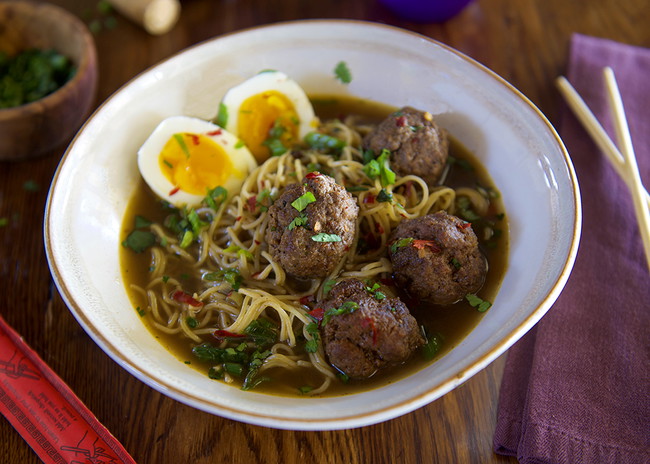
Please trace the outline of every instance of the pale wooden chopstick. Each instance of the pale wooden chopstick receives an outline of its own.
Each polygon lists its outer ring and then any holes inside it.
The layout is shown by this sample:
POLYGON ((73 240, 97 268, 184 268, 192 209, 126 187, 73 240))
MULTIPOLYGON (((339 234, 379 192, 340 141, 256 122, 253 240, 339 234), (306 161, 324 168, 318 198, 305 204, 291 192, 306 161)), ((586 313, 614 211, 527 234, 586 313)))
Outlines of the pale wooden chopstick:
MULTIPOLYGON (((591 136, 594 141, 605 155, 619 175, 629 185, 627 175, 624 168, 625 160, 621 153, 602 127, 586 104, 566 78, 561 76, 556 79, 556 83, 561 93, 569 106, 591 136)), ((650 195, 644 188, 644 195, 647 203, 650 205, 650 195)))
POLYGON ((629 180, 628 185, 630 189, 636 212, 647 261, 650 269, 650 211, 644 195, 645 191, 643 187, 634 151, 622 100, 613 70, 609 67, 605 67, 603 71, 614 121, 615 128, 620 149, 625 160, 625 168, 627 172, 629 180))
POLYGON ((620 94, 611 68, 605 68, 604 73, 619 142, 622 146, 623 153, 617 148, 578 93, 564 77, 558 77, 556 83, 561 93, 572 110, 628 187, 631 192, 639 226, 647 262, 650 269, 650 196, 642 184, 635 157, 620 94))

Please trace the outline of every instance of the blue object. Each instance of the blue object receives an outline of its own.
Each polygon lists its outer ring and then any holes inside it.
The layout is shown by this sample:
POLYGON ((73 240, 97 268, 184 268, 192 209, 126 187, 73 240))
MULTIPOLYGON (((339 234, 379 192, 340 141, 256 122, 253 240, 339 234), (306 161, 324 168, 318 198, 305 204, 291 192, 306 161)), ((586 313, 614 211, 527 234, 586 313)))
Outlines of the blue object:
POLYGON ((458 14, 464 8, 473 0, 378 0, 397 15, 405 19, 416 22, 443 22, 458 14))

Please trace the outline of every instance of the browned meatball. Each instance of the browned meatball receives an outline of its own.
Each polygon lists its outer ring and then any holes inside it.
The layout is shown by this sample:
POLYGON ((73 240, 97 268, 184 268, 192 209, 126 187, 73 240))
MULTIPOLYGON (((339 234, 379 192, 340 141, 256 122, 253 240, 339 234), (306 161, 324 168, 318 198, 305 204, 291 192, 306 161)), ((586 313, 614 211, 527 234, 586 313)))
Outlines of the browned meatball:
POLYGON ((413 174, 422 178, 430 185, 435 185, 440 178, 448 157, 449 146, 448 133, 434 122, 430 113, 417 110, 410 107, 405 107, 390 115, 363 139, 363 148, 372 150, 378 155, 384 148, 391 152, 390 161, 392 169, 398 174, 402 176, 413 174))
POLYGON ((402 301, 398 298, 388 298, 380 289, 376 289, 355 279, 340 282, 331 291, 322 306, 326 313, 333 308, 342 308, 358 305, 353 311, 333 316, 327 322, 327 316, 323 319, 321 328, 324 347, 330 363, 351 378, 369 378, 380 368, 405 362, 417 348, 425 343, 417 322, 402 301))
POLYGON ((470 224, 443 211, 433 214, 401 222, 393 232, 389 252, 392 263, 396 283, 412 296, 421 300, 443 305, 457 302, 467 294, 477 292, 483 285, 487 271, 487 261, 479 249, 477 238, 470 224))
POLYGON ((269 209, 269 220, 266 232, 266 238, 270 253, 280 264, 288 274, 301 278, 320 278, 330 274, 349 249, 354 239, 359 208, 354 197, 341 186, 331 177, 311 172, 299 183, 288 185, 269 209))

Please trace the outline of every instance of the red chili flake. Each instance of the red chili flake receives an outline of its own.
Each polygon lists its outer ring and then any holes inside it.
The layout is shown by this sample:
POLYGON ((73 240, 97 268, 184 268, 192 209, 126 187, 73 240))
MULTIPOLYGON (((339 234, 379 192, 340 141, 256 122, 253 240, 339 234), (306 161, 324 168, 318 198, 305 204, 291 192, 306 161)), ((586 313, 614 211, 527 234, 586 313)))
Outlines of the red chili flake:
POLYGON ((206 135, 210 136, 214 136, 219 135, 223 132, 222 131, 221 129, 217 129, 213 131, 211 131, 206 133, 206 135))
POLYGON ((367 328, 371 328, 372 332, 372 335, 373 345, 377 345, 378 332, 373 319, 369 317, 367 317, 362 320, 362 327, 367 328))
POLYGON ((407 125, 407 122, 406 117, 402 115, 403 116, 399 116, 396 120, 396 125, 399 127, 403 127, 407 125))
POLYGON ((315 171, 307 173, 305 177, 308 179, 312 179, 320 176, 321 175, 318 171, 315 171))
POLYGON ((349 251, 350 247, 351 246, 347 245, 344 247, 344 249, 346 252, 349 251))
POLYGON ((379 223, 375 223, 375 229, 377 233, 382 234, 384 233, 384 229, 382 225, 379 223))
POLYGON ((200 139, 198 135, 189 133, 185 135, 187 135, 191 138, 193 145, 199 145, 200 143, 200 139))
POLYGON ((376 199, 375 195, 370 194, 366 196, 365 196, 363 200, 363 203, 367 204, 371 204, 375 203, 375 199, 376 199))
POLYGON ((262 243, 260 241, 256 240, 254 240, 254 242, 256 245, 260 245, 262 243))
POLYGON ((412 245, 417 249, 425 249, 423 248, 428 247, 434 252, 440 252, 441 250, 439 246, 434 242, 436 241, 428 240, 413 240, 412 245))
POLYGON ((251 276, 253 279, 257 279, 258 277, 261 273, 261 271, 260 271, 258 272, 257 272, 251 275, 251 276))
POLYGON ((168 194, 170 196, 171 196, 177 193, 180 189, 180 187, 176 187, 172 189, 168 194))
POLYGON ((194 298, 189 294, 180 290, 176 290, 172 295, 172 299, 173 299, 181 303, 187 304, 194 307, 202 307, 203 303, 199 301, 194 298))
POLYGON ((249 197, 247 200, 247 206, 250 211, 254 211, 256 207, 257 201, 257 196, 256 195, 249 197))
POLYGON ((241 220, 242 218, 242 216, 238 216, 237 218, 236 216, 236 220, 237 222, 241 220))
POLYGON ((300 304, 303 305, 307 306, 310 303, 314 301, 314 295, 308 295, 301 297, 299 300, 300 304))
POLYGON ((463 230, 468 228, 472 226, 471 222, 464 222, 460 224, 457 224, 457 228, 460 230, 463 230))
POLYGON ((219 339, 232 338, 242 338, 246 336, 243 334, 234 333, 229 331, 217 329, 213 334, 214 337, 219 339))
POLYGON ((407 215, 403 213, 400 213, 400 216, 404 218, 407 218, 407 215))
POLYGON ((311 316, 311 317, 319 321, 323 320, 324 314, 325 312, 323 308, 318 307, 307 313, 311 316))

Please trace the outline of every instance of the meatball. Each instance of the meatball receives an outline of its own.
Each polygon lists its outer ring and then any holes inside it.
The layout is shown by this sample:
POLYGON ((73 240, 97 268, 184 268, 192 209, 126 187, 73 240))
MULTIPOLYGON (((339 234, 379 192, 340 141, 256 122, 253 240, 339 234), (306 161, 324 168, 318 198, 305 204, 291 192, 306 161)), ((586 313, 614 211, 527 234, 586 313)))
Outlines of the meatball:
POLYGON ((405 107, 391 115, 379 124, 373 131, 366 135, 363 141, 363 149, 369 149, 378 154, 384 149, 390 150, 391 154, 390 158, 391 168, 398 174, 402 176, 413 174, 423 178, 428 185, 435 185, 440 178, 448 158, 449 143, 447 131, 439 127, 434 121, 430 113, 417 110, 410 107, 405 107))
POLYGON ((359 379, 371 377, 378 369, 406 361, 417 348, 425 343, 417 322, 403 302, 398 298, 387 297, 381 290, 371 287, 356 279, 339 282, 330 292, 322 307, 326 315, 321 324, 321 330, 324 348, 330 363, 351 378, 359 379), (333 316, 327 321, 327 310, 347 307, 348 311, 333 316))
POLYGON ((412 296, 421 300, 443 305, 457 302, 467 294, 477 292, 483 285, 487 271, 487 261, 479 249, 477 238, 470 224, 444 211, 433 214, 401 222, 392 233, 389 251, 396 283, 412 296))
POLYGON ((310 173, 299 183, 288 185, 268 211, 269 219, 266 231, 266 239, 270 253, 288 274, 300 278, 320 278, 330 274, 349 249, 353 242, 359 208, 354 197, 341 186, 331 177, 317 173, 310 173))

